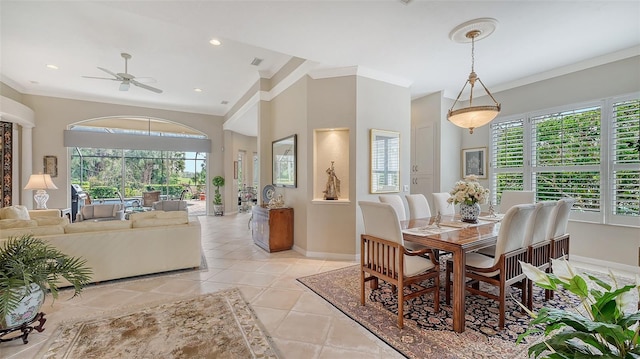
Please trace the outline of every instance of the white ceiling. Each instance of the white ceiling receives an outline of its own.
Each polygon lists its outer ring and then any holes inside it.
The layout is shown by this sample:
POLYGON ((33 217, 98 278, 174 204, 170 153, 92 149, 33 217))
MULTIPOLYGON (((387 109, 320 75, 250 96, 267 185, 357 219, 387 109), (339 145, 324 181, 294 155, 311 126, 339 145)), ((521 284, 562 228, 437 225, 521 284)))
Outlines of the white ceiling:
MULTIPOLYGON (((413 98, 439 91, 450 97, 457 95, 470 71, 470 45, 455 43, 449 39, 449 32, 459 24, 475 18, 488 17, 498 20, 498 27, 492 35, 476 43, 476 71, 490 90, 495 92, 605 62, 640 54, 640 1, 413 1, 406 5, 398 0, 354 1, 93 1, 0 1, 0 79, 22 93, 99 101, 224 116, 260 76, 269 77, 293 56, 311 60, 321 69, 354 66, 410 85, 413 98), (96 66, 124 73, 124 61, 120 56, 121 52, 131 53, 128 72, 139 77, 151 77, 140 80, 165 92, 158 94, 132 86, 128 92, 118 91, 118 82, 81 78, 85 76, 109 77, 96 66), (255 56, 264 60, 259 67, 249 65, 255 56), (223 45, 215 47, 208 43, 211 38, 219 38, 223 45), (58 70, 47 69, 46 64, 57 64, 58 70)), ((255 136, 255 116, 245 115, 241 121, 234 121, 234 131, 255 136)))

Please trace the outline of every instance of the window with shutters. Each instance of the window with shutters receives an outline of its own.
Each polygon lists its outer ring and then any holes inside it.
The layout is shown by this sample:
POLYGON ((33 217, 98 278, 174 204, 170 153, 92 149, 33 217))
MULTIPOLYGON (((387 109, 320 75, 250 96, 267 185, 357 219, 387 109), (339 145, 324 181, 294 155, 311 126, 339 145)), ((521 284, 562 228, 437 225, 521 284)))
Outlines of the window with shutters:
POLYGON ((513 120, 500 122, 501 123, 494 122, 491 126, 492 139, 491 152, 491 164, 493 168, 492 185, 492 203, 500 203, 501 193, 506 190, 524 190, 524 145, 523 141, 524 129, 524 120, 520 118, 513 120))
POLYGON ((500 203, 500 194, 505 190, 535 190, 537 201, 554 200, 568 196, 576 199, 571 218, 602 223, 640 225, 640 95, 636 95, 604 100, 595 103, 565 107, 552 111, 543 111, 493 122, 491 126, 491 183, 494 203, 500 203))

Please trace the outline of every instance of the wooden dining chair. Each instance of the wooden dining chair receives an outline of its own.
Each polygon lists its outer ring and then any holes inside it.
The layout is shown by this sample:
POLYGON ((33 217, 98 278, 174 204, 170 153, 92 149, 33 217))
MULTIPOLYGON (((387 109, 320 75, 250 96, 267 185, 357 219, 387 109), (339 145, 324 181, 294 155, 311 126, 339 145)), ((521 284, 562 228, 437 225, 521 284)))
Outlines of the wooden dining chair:
POLYGON ((410 251, 405 248, 401 228, 394 209, 390 204, 364 201, 358 202, 362 212, 364 223, 364 232, 361 236, 361 262, 360 267, 361 305, 365 305, 365 282, 372 281, 372 289, 376 289, 379 279, 392 285, 398 296, 398 312, 397 327, 403 329, 404 307, 405 301, 433 291, 434 298, 434 310, 439 312, 439 266, 432 256, 430 249, 426 248, 421 251, 410 251), (433 284, 427 287, 422 282, 432 278, 433 284), (404 293, 405 287, 413 291, 409 294, 404 293), (431 254, 428 259, 422 256, 426 254, 431 254))
MULTIPOLYGON (((554 217, 552 220, 550 231, 551 243, 550 259, 569 259, 569 252, 570 236, 567 230, 568 221, 571 209, 575 202, 575 198, 563 198, 558 200, 554 213, 554 217)), ((553 291, 549 290, 546 290, 544 298, 548 300, 553 298, 553 291)), ((552 273, 553 269, 550 261, 550 270, 552 273)))
MULTIPOLYGON (((505 310, 508 289, 513 285, 517 285, 522 291, 522 304, 527 305, 527 296, 526 277, 523 273, 519 261, 527 262, 527 249, 525 245, 525 239, 531 235, 533 227, 532 220, 537 208, 533 203, 513 206, 506 213, 501 223, 497 239, 495 257, 491 257, 475 252, 466 254, 465 271, 466 277, 473 279, 467 284, 466 291, 499 301, 499 329, 504 328, 505 316, 505 310), (480 289, 480 281, 498 287, 499 295, 484 291, 480 289)), ((445 293, 446 303, 450 304, 451 290, 451 274, 453 270, 453 261, 447 261, 446 268, 446 277, 445 293)))
POLYGON ((448 203, 447 201, 450 196, 450 194, 446 192, 439 193, 433 193, 432 195, 434 200, 435 214, 439 213, 442 215, 455 215, 455 205, 452 203, 448 203))
POLYGON ((409 212, 409 219, 413 219, 431 217, 431 212, 429 204, 426 198, 423 194, 411 194, 405 196, 408 204, 409 212))
MULTIPOLYGON (((526 239, 525 244, 527 248, 528 263, 543 271, 548 271, 550 267, 551 249, 551 232, 552 228, 551 224, 554 219, 557 201, 544 201, 536 204, 537 209, 535 214, 535 218, 533 224, 533 230, 530 236, 526 239)), ((533 301, 532 296, 533 282, 527 278, 527 307, 532 310, 533 301)))
POLYGON ((402 221, 406 220, 406 213, 405 209, 404 204, 401 197, 397 195, 379 195, 378 198, 381 203, 388 203, 393 207, 396 212, 398 219, 402 221))
POLYGON ((506 190, 502 192, 501 197, 499 208, 501 213, 506 213, 507 210, 513 206, 520 204, 533 204, 535 201, 535 191, 522 191, 506 190))

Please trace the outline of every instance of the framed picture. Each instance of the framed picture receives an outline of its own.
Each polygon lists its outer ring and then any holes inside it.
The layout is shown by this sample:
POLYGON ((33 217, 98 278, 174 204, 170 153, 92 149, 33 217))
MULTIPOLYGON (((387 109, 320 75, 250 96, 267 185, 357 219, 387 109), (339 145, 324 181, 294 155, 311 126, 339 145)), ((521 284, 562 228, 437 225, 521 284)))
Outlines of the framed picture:
POLYGON ((234 179, 238 179, 238 161, 234 161, 234 179))
POLYGON ((479 178, 487 178, 487 147, 476 148, 462 149, 462 177, 470 175, 475 175, 479 178))
POLYGON ((57 177, 57 157, 55 156, 44 156, 43 161, 44 174, 48 174, 52 177, 57 177))
POLYGON ((297 184, 296 154, 297 150, 297 135, 295 134, 272 142, 273 168, 272 177, 273 185, 277 187, 288 187, 295 188, 297 184))

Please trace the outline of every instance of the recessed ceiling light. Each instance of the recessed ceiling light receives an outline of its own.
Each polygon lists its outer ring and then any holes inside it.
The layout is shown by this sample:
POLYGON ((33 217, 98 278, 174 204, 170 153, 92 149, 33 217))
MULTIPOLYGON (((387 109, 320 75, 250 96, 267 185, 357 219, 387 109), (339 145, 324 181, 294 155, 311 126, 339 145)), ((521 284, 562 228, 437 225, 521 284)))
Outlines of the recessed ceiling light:
POLYGON ((199 88, 194 88, 194 91, 197 92, 202 92, 203 90, 199 88))
POLYGON ((46 67, 50 69, 58 70, 59 69, 56 65, 52 64, 47 64, 46 67))
POLYGON ((220 40, 214 38, 209 41, 211 45, 217 46, 221 45, 221 44, 220 40))

